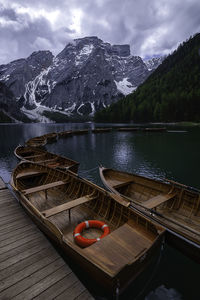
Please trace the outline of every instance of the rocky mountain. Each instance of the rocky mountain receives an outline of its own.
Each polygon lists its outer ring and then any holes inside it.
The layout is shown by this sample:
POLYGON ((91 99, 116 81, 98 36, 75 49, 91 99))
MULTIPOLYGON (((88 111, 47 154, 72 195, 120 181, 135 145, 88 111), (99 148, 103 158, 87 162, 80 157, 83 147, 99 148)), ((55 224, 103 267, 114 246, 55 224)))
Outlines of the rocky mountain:
POLYGON ((96 113, 94 118, 96 122, 133 122, 137 123, 146 122, 176 122, 185 121, 200 122, 200 87, 199 83, 200 65, 200 33, 197 33, 181 44, 179 46, 171 55, 167 56, 155 71, 149 76, 145 82, 138 87, 136 91, 106 108, 96 113))
POLYGON ((166 57, 167 56, 163 56, 159 57, 155 57, 147 60, 144 60, 145 63, 149 71, 154 71, 163 61, 166 57))
POLYGON ((92 115, 98 110, 108 106, 119 99, 135 90, 152 72, 149 67, 140 57, 131 55, 129 45, 111 45, 94 36, 77 39, 69 43, 55 58, 50 51, 41 51, 35 52, 26 59, 19 59, 8 64, 0 66, 0 79, 12 92, 16 98, 23 112, 30 118, 45 121, 44 112, 59 112, 70 116, 75 115, 79 116, 88 115, 92 115))
POLYGON ((20 121, 27 122, 31 121, 26 117, 28 116, 25 115, 21 112, 19 103, 16 103, 16 100, 12 92, 4 83, 0 82, 0 123, 3 122, 13 122, 20 121))

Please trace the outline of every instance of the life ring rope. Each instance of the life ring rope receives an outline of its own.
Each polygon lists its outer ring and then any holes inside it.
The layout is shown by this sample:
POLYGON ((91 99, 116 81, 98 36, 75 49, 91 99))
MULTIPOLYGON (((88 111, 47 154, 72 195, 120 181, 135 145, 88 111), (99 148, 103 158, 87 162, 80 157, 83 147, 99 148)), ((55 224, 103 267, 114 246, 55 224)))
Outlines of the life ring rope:
POLYGON ((75 242, 80 246, 84 248, 89 246, 95 243, 96 242, 98 242, 104 237, 110 233, 110 229, 108 225, 105 223, 101 221, 97 220, 87 220, 77 225, 75 229, 73 234, 75 242), (88 229, 89 228, 98 228, 102 230, 103 232, 103 233, 100 237, 93 239, 84 238, 81 234, 82 233, 84 229, 88 229))

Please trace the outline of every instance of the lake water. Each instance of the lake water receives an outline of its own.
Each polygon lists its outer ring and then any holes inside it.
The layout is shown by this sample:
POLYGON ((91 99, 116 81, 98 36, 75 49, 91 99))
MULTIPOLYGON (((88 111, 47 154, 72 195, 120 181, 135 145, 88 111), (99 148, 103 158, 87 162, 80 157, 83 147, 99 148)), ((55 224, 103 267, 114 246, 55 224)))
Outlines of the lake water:
MULTIPOLYGON (((60 154, 80 162, 79 175, 88 179, 102 186, 97 167, 99 163, 104 166, 136 173, 154 178, 168 178, 200 189, 200 179, 199 175, 200 161, 200 128, 179 128, 170 126, 169 131, 163 132, 117 132, 115 129, 108 133, 78 135, 64 139, 60 139, 55 143, 47 145, 47 150, 60 154)), ((171 299, 187 299, 192 300, 200 299, 199 293, 200 265, 185 256, 180 252, 166 245, 165 249, 162 254, 161 259, 157 265, 153 266, 145 282, 135 283, 129 288, 123 299, 144 299, 148 300, 171 299), (135 296, 136 289, 139 296, 135 296)), ((90 129, 96 126, 92 123, 85 123, 83 124, 11 124, 0 125, 0 175, 5 182, 9 182, 11 172, 18 162, 13 153, 18 144, 23 144, 28 139, 32 137, 55 131, 61 131, 73 129, 90 129)), ((120 125, 111 124, 107 125, 105 124, 100 126, 115 127, 120 125)), ((98 298, 103 296, 102 290, 100 295, 94 295, 98 298)))

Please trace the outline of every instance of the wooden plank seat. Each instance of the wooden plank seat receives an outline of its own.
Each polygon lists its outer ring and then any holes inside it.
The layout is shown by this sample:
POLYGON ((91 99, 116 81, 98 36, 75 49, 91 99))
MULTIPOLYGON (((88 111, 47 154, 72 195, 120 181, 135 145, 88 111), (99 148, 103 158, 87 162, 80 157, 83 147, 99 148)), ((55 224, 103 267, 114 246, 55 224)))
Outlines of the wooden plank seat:
POLYGON ((48 172, 41 171, 43 172, 37 171, 29 171, 31 172, 26 172, 18 174, 16 177, 16 179, 23 179, 23 178, 35 176, 42 175, 46 174, 48 172))
POLYGON ((113 188, 118 188, 123 187, 132 183, 135 183, 131 180, 127 181, 126 181, 119 184, 113 186, 113 188))
POLYGON ((127 223, 119 227, 98 242, 86 248, 84 248, 83 252, 86 256, 87 254, 93 262, 101 267, 106 272, 112 276, 114 276, 126 265, 130 264, 140 256, 144 254, 147 249, 151 246, 152 242, 146 238, 135 229, 127 223))
POLYGON ((54 182, 42 185, 27 189, 23 190, 23 193, 26 195, 37 192, 42 191, 44 191, 54 187, 57 187, 63 185, 67 183, 66 181, 57 181, 55 182, 54 182))
POLYGON ((43 156, 47 153, 41 153, 43 154, 39 154, 27 156, 23 157, 23 159, 27 159, 36 158, 42 156, 43 156))
POLYGON ((41 161, 37 161, 37 163, 41 164, 39 163, 53 162, 57 160, 57 157, 50 159, 46 159, 45 161, 45 159, 41 161))
POLYGON ((59 205, 44 211, 42 211, 42 214, 46 217, 50 217, 59 213, 65 211, 69 210, 69 218, 70 216, 70 210, 75 207, 87 202, 95 199, 95 197, 90 195, 86 195, 86 196, 81 197, 63 204, 59 205))
POLYGON ((171 193, 169 194, 161 194, 151 198, 149 200, 145 201, 143 205, 147 208, 150 209, 154 208, 159 205, 171 199, 176 196, 176 193, 171 193))

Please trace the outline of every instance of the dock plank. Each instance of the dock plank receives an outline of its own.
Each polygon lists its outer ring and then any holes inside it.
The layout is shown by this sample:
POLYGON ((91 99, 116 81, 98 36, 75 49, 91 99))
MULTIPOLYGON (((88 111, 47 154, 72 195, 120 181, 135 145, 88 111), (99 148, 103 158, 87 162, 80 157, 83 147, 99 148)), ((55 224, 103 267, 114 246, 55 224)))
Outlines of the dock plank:
POLYGON ((9 240, 11 238, 12 240, 12 237, 16 237, 17 240, 18 236, 19 236, 25 232, 27 232, 28 235, 28 231, 35 230, 37 230, 36 227, 32 226, 32 224, 29 225, 25 226, 24 226, 20 228, 14 229, 16 230, 9 231, 6 233, 4 233, 4 232, 0 234, 0 241, 9 240))
POLYGON ((14 274, 15 274, 29 266, 39 261, 47 256, 53 255, 55 253, 58 255, 51 246, 50 248, 45 248, 41 250, 40 249, 35 253, 34 253, 27 257, 22 260, 20 260, 13 264, 8 266, 8 267, 3 269, 3 272, 0 272, 0 280, 4 279, 14 274))
MULTIPOLYGON (((70 273, 70 274, 66 276, 61 280, 60 280, 50 287, 41 293, 37 296, 34 298, 38 300, 49 299, 53 299, 64 292, 64 291, 72 285, 77 281, 77 277, 73 274, 75 273, 70 273)), ((88 294, 89 294, 87 290, 85 290, 87 295, 88 294)))
POLYGON ((0 178, 0 299, 31 299, 35 298, 40 299, 55 299, 57 296, 62 298, 66 295, 72 295, 70 299, 79 298, 83 295, 85 299, 94 299, 84 286, 47 239, 27 215, 23 209, 0 178))
MULTIPOLYGON (((49 274, 44 274, 45 277, 41 280, 37 280, 37 282, 34 286, 33 284, 29 289, 27 289, 21 293, 16 297, 15 298, 16 300, 27 299, 31 299, 36 296, 40 294, 42 292, 47 288, 50 288, 52 285, 65 277, 67 272, 68 272, 68 274, 72 272, 69 268, 68 269, 66 264, 60 267, 56 270, 51 269, 49 274)), ((50 299, 52 299, 51 296, 50 299)), ((56 267, 57 269, 57 264, 56 267)))
POLYGON ((2 280, 0 286, 0 292, 15 284, 20 281, 29 276, 33 273, 46 266, 58 259, 60 257, 57 255, 58 254, 54 252, 50 255, 49 256, 47 252, 46 255, 46 256, 39 260, 38 260, 30 265, 17 272, 15 269, 15 273, 9 276, 9 277, 2 280))
MULTIPOLYGON (((24 279, 9 287, 9 289, 4 289, 6 290, 2 291, 0 295, 1 295, 2 299, 10 299, 17 296, 17 295, 21 293, 28 288, 36 283, 37 283, 42 279, 59 269, 59 268, 65 264, 65 262, 60 258, 58 258, 58 259, 39 270, 37 272, 33 273, 24 279)), ((23 297, 19 298, 22 299, 23 299, 23 297)))
POLYGON ((22 238, 14 241, 10 243, 6 244, 5 243, 5 241, 3 246, 1 242, 0 252, 0 257, 1 255, 1 254, 6 253, 12 249, 12 250, 16 249, 21 246, 26 244, 31 241, 35 241, 38 237, 37 233, 38 233, 37 231, 29 233, 29 235, 22 238))
POLYGON ((57 300, 72 299, 74 299, 80 295, 84 291, 84 287, 81 283, 80 285, 79 282, 76 282, 72 285, 62 293, 58 296, 54 298, 57 300))
POLYGON ((3 180, 0 178, 0 190, 6 188, 6 186, 3 180))

